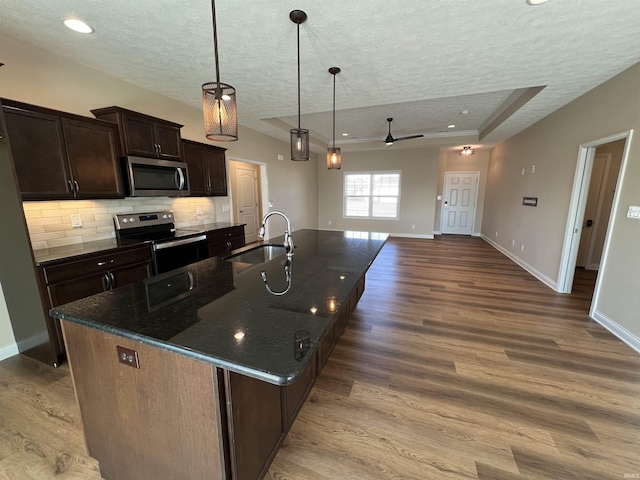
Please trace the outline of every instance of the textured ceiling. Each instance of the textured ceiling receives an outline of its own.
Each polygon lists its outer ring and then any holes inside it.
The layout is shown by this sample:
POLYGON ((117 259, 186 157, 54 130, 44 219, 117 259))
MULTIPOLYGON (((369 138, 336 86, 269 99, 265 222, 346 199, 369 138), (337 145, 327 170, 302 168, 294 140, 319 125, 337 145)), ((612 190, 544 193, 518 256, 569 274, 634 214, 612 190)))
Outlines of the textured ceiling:
MULTIPOLYGON (((336 78, 336 143, 346 149, 384 148, 388 117, 393 117, 392 133, 396 137, 424 132, 425 138, 397 143, 394 147, 488 145, 503 141, 640 60, 640 10, 637 0, 551 0, 544 5, 530 6, 523 0, 370 0, 363 1, 327 0, 216 0, 221 79, 237 89, 240 124, 288 142, 288 129, 297 124, 296 67, 296 27, 287 16, 292 9, 303 9, 309 18, 300 28, 302 127, 310 129, 318 153, 332 140, 332 78, 327 68, 338 65, 343 70, 336 78), (516 92, 537 86, 546 87, 518 108, 507 109, 516 92), (479 134, 501 110, 507 111, 483 133, 479 134)), ((184 103, 201 109, 200 85, 215 78, 212 39, 211 6, 209 0, 1 0, 0 30, 6 35, 56 53, 184 103), (65 29, 61 21, 70 16, 84 19, 96 30, 86 37, 65 29)))

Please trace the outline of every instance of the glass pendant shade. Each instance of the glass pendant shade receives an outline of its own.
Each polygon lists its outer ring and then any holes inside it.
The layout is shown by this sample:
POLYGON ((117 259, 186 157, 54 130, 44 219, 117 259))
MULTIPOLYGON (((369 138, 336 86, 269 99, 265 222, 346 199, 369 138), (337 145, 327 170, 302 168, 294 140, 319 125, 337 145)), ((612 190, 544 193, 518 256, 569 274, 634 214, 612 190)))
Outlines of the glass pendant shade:
POLYGON ((338 146, 333 148, 329 147, 327 150, 327 168, 330 169, 337 169, 337 170, 341 169, 341 150, 338 146))
POLYGON ((207 139, 215 141, 234 141, 238 139, 237 109, 235 88, 227 84, 215 82, 210 82, 202 85, 202 92, 204 119, 205 133, 207 139))
POLYGON ((309 160, 309 131, 306 129, 297 128, 290 131, 291 151, 291 160, 296 161, 305 161, 309 160))

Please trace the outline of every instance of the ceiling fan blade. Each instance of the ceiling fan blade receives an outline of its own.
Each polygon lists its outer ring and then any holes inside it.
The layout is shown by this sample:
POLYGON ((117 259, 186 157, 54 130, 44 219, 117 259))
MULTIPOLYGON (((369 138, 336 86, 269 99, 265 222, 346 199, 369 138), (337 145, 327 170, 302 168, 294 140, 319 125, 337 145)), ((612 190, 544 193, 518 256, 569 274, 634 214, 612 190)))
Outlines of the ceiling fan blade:
POLYGON ((396 138, 393 140, 398 141, 404 140, 417 138, 424 137, 424 135, 422 134, 415 134, 417 135, 413 135, 402 137, 396 138))

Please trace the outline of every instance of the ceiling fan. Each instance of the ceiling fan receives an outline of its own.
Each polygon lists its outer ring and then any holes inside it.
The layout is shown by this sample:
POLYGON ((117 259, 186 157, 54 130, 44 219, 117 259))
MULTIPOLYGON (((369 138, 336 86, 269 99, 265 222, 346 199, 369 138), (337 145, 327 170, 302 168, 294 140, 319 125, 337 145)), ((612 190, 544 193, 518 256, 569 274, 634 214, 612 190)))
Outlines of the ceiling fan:
POLYGON ((386 119, 389 124, 389 131, 384 143, 388 146, 392 145, 395 141, 398 141, 410 139, 419 138, 424 136, 423 134, 419 134, 401 137, 395 138, 391 135, 391 123, 394 119, 390 117, 386 119))

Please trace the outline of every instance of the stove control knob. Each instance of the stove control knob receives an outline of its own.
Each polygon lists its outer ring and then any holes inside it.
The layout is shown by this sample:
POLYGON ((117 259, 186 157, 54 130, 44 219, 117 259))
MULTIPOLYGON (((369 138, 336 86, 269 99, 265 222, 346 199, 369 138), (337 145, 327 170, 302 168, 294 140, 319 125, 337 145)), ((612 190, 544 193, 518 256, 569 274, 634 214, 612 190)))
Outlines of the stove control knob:
POLYGON ((128 219, 127 218, 123 218, 122 221, 124 223, 128 223, 128 219))
POLYGON ((172 219, 172 215, 170 212, 168 215, 169 220, 171 217, 172 219))
POLYGON ((135 218, 134 217, 130 217, 129 220, 129 221, 133 223, 135 220, 135 218))
POLYGON ((167 214, 163 214, 162 218, 165 219, 169 218, 168 217, 167 214))

